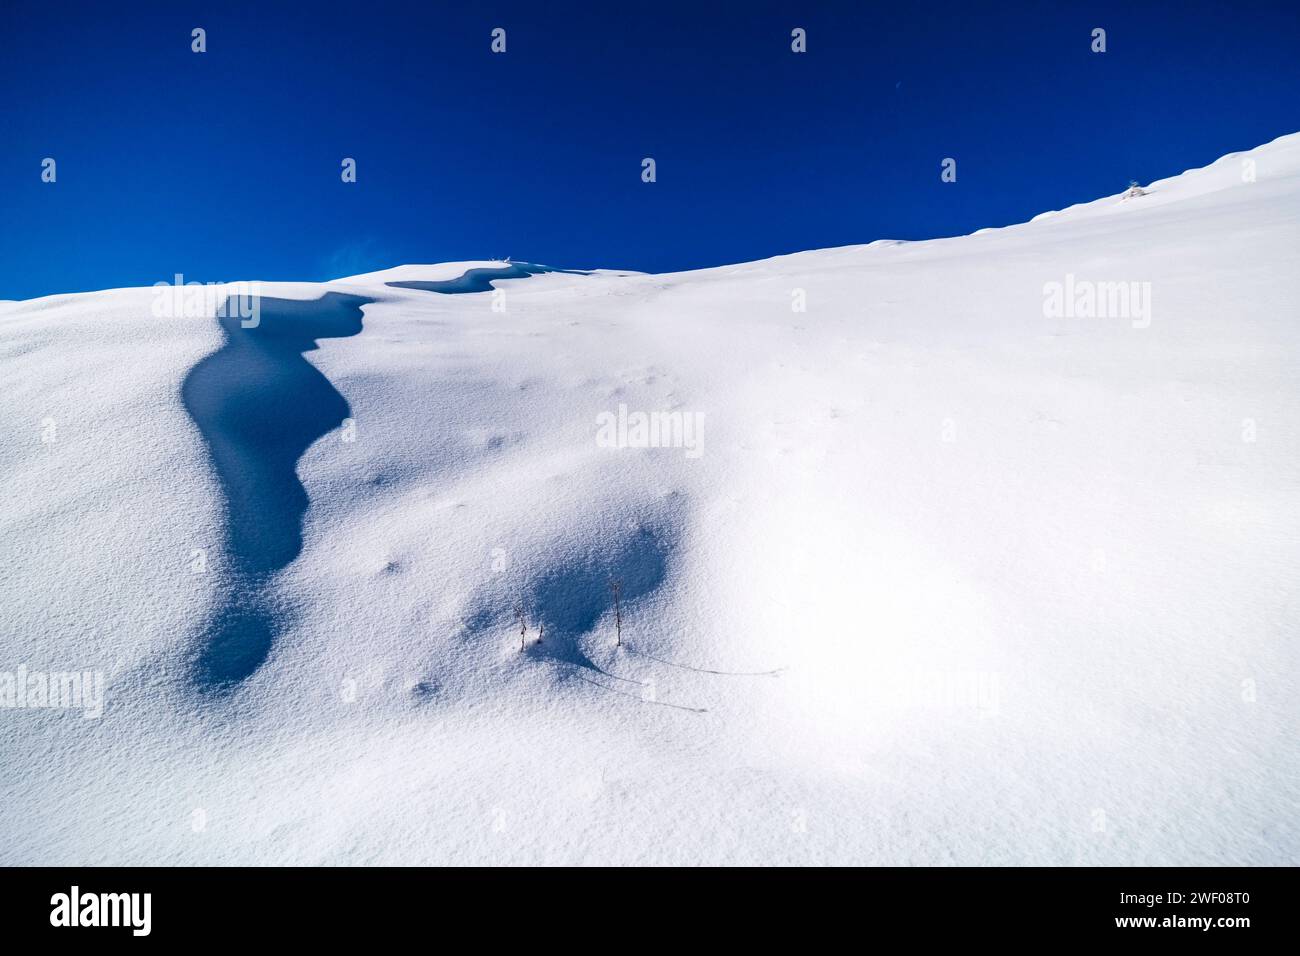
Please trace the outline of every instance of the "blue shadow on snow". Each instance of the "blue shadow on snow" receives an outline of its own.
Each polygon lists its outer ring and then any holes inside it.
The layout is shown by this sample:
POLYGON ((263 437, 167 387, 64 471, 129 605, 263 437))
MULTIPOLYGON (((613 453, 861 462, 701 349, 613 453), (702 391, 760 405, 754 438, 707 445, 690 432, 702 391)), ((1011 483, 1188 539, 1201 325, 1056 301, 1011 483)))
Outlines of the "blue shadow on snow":
POLYGON ((488 292, 493 290, 492 281, 502 279, 525 278, 529 276, 556 272, 575 275, 587 275, 591 273, 577 270, 561 270, 542 265, 523 263, 512 263, 503 267, 469 269, 458 278, 438 281, 397 281, 385 283, 391 287, 447 294, 460 294, 488 292))
POLYGON ((373 300, 332 292, 314 301, 260 298, 260 323, 243 329, 237 309, 227 300, 228 316, 219 319, 225 338, 222 347, 193 366, 182 385, 182 402, 204 438, 224 496, 227 511, 225 551, 232 573, 226 600, 208 623, 194 673, 197 684, 204 690, 228 688, 246 679, 267 659, 277 630, 264 590, 271 576, 294 560, 302 550, 302 520, 309 501, 295 470, 299 459, 311 444, 350 417, 349 403, 303 355, 317 348, 317 339, 355 336, 362 331, 362 306, 373 300))

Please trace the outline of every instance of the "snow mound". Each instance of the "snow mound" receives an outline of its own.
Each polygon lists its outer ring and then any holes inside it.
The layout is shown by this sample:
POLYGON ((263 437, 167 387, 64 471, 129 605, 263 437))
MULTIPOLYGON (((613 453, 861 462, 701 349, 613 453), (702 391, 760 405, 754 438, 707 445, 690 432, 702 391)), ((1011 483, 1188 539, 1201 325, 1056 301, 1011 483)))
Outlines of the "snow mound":
POLYGON ((919 242, 883 241, 666 276, 485 260, 407 266, 321 283, 262 283, 255 328, 235 316, 158 317, 155 289, 126 289, 0 304, 0 369, 8 405, 0 426, 0 765, 0 864, 445 863, 1295 864, 1300 855, 1294 583, 1300 579, 1300 377, 1300 272, 1300 134, 1149 185, 1136 202, 1105 198, 975 236, 919 242), (31 674, 102 673, 103 708, 33 706, 31 674))

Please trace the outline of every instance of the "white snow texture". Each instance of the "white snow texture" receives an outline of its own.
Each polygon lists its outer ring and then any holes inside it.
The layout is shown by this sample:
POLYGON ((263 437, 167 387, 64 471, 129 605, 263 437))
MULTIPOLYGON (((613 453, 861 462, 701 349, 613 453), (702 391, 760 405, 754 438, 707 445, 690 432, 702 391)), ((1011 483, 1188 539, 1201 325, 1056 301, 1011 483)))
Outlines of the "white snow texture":
POLYGON ((681 274, 517 270, 461 295, 436 285, 501 261, 416 265, 324 283, 262 283, 263 325, 245 330, 205 316, 155 317, 155 289, 124 289, 0 304, 0 705, 0 864, 1294 864, 1300 861, 1300 750, 1296 745, 1300 603, 1300 133, 1144 187, 969 237, 836 248, 681 274), (103 712, 32 705, 22 673, 102 672, 103 712))

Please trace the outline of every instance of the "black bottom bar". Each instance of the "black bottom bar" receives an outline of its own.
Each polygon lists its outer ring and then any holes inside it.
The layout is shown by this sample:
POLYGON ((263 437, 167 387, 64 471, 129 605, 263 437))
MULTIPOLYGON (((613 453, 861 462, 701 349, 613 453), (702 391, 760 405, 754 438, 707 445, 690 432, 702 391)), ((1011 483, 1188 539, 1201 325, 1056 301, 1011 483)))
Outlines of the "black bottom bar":
POLYGON ((1127 869, 532 870, 310 869, 10 869, 1 874, 0 932, 8 945, 30 939, 44 945, 75 934, 78 943, 276 942, 346 944, 406 938, 445 939, 450 929, 490 946, 510 937, 557 943, 576 929, 591 942, 606 930, 666 945, 687 927, 760 939, 784 930, 807 934, 848 933, 859 940, 903 937, 919 941, 1121 941, 1176 945, 1212 940, 1218 945, 1283 937, 1293 924, 1293 871, 1285 869, 1127 869))

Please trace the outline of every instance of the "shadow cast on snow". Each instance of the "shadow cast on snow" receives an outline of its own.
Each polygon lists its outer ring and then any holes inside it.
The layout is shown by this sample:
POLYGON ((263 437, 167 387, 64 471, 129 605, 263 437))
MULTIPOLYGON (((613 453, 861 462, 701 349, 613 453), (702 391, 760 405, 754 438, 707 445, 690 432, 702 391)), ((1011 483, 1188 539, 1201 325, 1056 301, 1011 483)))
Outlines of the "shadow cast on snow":
MULTIPOLYGON (((228 298, 218 320, 224 334, 223 346, 194 365, 182 384, 182 403, 205 441, 224 499, 226 513, 225 548, 231 571, 219 605, 205 626, 192 678, 203 691, 228 691, 253 674, 268 658, 280 626, 270 591, 271 578, 302 552, 302 523, 309 501, 297 474, 297 462, 311 445, 351 416, 348 402, 303 355, 318 348, 318 339, 352 337, 363 331, 363 307, 375 299, 329 291, 317 300, 258 298, 259 322, 243 328, 237 301, 228 298)), ((662 560, 633 549, 611 564, 580 564, 555 572, 537 590, 547 595, 546 631, 571 637, 559 644, 570 658, 599 671, 578 649, 575 636, 591 629, 608 604, 586 594, 588 590, 609 596, 604 574, 611 570, 625 575, 624 600, 653 588, 663 576, 662 560)), ((472 268, 456 279, 434 282, 389 282, 388 286, 451 294, 492 291, 492 281, 555 272, 589 274, 518 262, 499 268, 472 268)))
POLYGON ((388 287, 417 290, 445 294, 463 294, 493 291, 493 280, 523 278, 534 275, 553 273, 561 273, 575 275, 587 275, 591 273, 575 270, 563 270, 541 265, 525 263, 512 263, 503 267, 472 268, 456 279, 437 281, 395 281, 386 283, 388 287))
POLYGON ((302 550, 302 520, 309 502, 296 470, 298 459, 318 439, 350 417, 349 403, 303 355, 317 348, 318 339, 355 336, 362 331, 362 307, 372 299, 332 292, 312 301, 260 298, 260 320, 255 327, 243 328, 238 312, 227 300, 226 317, 218 319, 226 338, 222 347, 193 366, 182 385, 183 406, 203 434, 226 504, 225 552, 232 572, 223 603, 207 623, 193 678, 203 690, 227 689, 246 679, 266 660, 278 629, 266 590, 271 577, 295 559, 302 550))
MULTIPOLYGON (((529 630, 528 656, 565 663, 618 680, 640 683, 608 672, 594 662, 583 648, 583 639, 592 634, 599 622, 613 614, 614 600, 610 580, 621 581, 620 602, 625 615, 633 602, 652 593, 664 582, 673 542, 668 534, 651 527, 642 527, 617 539, 607 547, 587 551, 547 566, 527 579, 521 592, 498 592, 480 597, 480 605, 466 620, 466 632, 472 636, 509 628, 516 604, 523 606, 529 630), (540 625, 543 635, 541 644, 534 639, 540 625)), ((611 623, 608 637, 612 646, 615 635, 611 623)))

